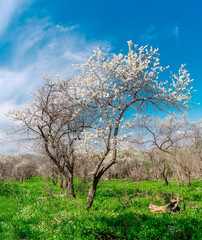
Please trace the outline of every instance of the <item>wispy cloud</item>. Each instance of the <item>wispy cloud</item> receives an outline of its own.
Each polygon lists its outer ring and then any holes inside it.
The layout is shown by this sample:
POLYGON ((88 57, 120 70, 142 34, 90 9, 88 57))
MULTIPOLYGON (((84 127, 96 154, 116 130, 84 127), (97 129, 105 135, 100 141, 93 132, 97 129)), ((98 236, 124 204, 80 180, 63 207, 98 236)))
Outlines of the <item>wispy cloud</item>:
POLYGON ((169 35, 177 39, 178 41, 180 37, 179 30, 180 32, 179 25, 178 23, 173 23, 175 24, 172 24, 168 30, 168 34, 171 34, 169 35))
MULTIPOLYGON (((22 0, 1 0, 0 3, 0 36, 3 33, 11 22, 14 16, 17 15, 24 5, 27 5, 28 3, 22 0)), ((33 1, 29 1, 29 4, 32 2, 33 1)))
POLYGON ((177 26, 175 26, 174 31, 174 35, 177 37, 175 38, 179 38, 179 27, 177 26))
MULTIPOLYGON (((5 136, 2 130, 9 126, 8 120, 5 118, 4 114, 10 109, 17 108, 23 105, 32 98, 31 95, 36 89, 43 82, 42 77, 44 74, 51 75, 54 77, 58 74, 64 78, 73 72, 72 64, 77 64, 81 63, 92 53, 93 49, 100 48, 107 52, 111 49, 110 43, 102 41, 86 41, 85 37, 78 32, 79 26, 77 25, 70 25, 64 26, 60 25, 56 25, 48 20, 48 18, 42 19, 33 18, 26 20, 25 24, 15 29, 9 40, 12 45, 12 54, 10 57, 9 64, 0 65, 0 132, 0 136, 5 136)), ((13 145, 9 148, 5 146, 1 148, 0 153, 2 152, 2 149, 13 149, 13 145)))
POLYGON ((65 27, 60 25, 56 25, 56 29, 57 27, 60 31, 64 32, 71 31, 80 27, 79 26, 78 24, 74 25, 65 27))
POLYGON ((140 40, 144 42, 151 42, 155 41, 159 39, 159 34, 157 33, 157 29, 155 25, 149 25, 146 29, 144 33, 140 36, 140 40))
POLYGON ((156 43, 160 44, 159 43, 160 41, 164 41, 170 39, 176 40, 176 41, 178 44, 180 39, 179 28, 179 24, 177 23, 173 23, 160 28, 159 28, 155 25, 152 24, 152 25, 147 26, 147 27, 144 32, 140 37, 140 40, 143 42, 151 44, 156 43))
POLYGON ((22 150, 22 147, 20 150, 20 147, 14 142, 8 140, 7 141, 8 137, 5 133, 5 129, 9 128, 10 127, 10 123, 5 115, 5 114, 8 110, 9 109, 13 109, 19 107, 18 105, 13 105, 15 104, 11 101, 6 101, 4 102, 0 102, 0 154, 14 154, 22 150))

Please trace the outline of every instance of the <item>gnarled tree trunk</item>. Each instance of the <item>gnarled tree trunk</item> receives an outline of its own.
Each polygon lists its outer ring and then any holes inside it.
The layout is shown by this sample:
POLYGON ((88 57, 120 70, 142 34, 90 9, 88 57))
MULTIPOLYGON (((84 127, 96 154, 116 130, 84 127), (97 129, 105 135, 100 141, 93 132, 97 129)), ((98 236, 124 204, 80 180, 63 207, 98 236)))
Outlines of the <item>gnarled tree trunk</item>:
POLYGON ((68 180, 68 197, 75 198, 76 198, 74 191, 73 177, 73 173, 72 171, 69 175, 68 180))
POLYGON ((163 173, 162 173, 164 181, 166 186, 169 184, 167 176, 167 171, 164 167, 163 173))
POLYGON ((98 182, 99 182, 99 177, 93 176, 93 178, 89 191, 87 198, 87 201, 86 208, 91 208, 91 206, 92 206, 96 191, 98 182))

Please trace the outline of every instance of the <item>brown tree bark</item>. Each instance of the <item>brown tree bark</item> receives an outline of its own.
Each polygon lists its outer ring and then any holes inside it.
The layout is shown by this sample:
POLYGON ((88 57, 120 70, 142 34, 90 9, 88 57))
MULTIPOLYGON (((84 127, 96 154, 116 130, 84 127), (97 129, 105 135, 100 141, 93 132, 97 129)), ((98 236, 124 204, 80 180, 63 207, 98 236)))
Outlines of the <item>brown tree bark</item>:
POLYGON ((98 182, 99 182, 99 177, 93 177, 93 178, 89 191, 87 198, 87 203, 85 207, 87 208, 91 208, 91 206, 92 206, 96 191, 98 182))
POLYGON ((66 194, 66 192, 68 185, 68 176, 64 176, 63 174, 62 180, 63 178, 62 183, 62 188, 65 194, 66 194))
POLYGON ((122 109, 121 109, 119 114, 117 118, 116 117, 116 122, 114 126, 114 130, 113 137, 112 136, 112 127, 110 119, 106 107, 105 110, 105 116, 107 120, 108 124, 108 128, 109 130, 107 139, 106 144, 105 150, 102 157, 100 159, 93 173, 93 178, 90 189, 88 194, 86 208, 90 208, 92 206, 94 197, 96 192, 97 186, 98 183, 103 174, 113 165, 116 163, 117 157, 117 139, 120 123, 122 117, 124 113, 127 109, 129 107, 134 103, 136 102, 136 99, 133 99, 133 100, 122 109), (102 165, 108 154, 111 149, 110 148, 110 140, 112 140, 112 157, 111 161, 104 166, 102 166, 102 165))
POLYGON ((68 179, 68 175, 67 175, 60 173, 60 189, 61 187, 63 191, 66 196, 66 192, 68 185, 68 181, 69 183, 68 179))
POLYGON ((53 173, 51 177, 53 185, 57 185, 58 176, 57 175, 53 173))
POLYGON ((164 180, 166 187, 169 183, 166 175, 163 175, 164 180))
POLYGON ((63 177, 61 173, 60 175, 60 188, 64 189, 63 188, 63 177))
POLYGON ((169 184, 167 176, 167 169, 166 171, 164 167, 163 174, 163 178, 166 186, 169 184))
POLYGON ((190 177, 189 173, 187 176, 186 174, 186 186, 189 187, 191 186, 190 177))
POLYGON ((76 196, 74 192, 73 176, 73 171, 72 174, 71 172, 68 178, 68 197, 72 198, 76 198, 76 196))

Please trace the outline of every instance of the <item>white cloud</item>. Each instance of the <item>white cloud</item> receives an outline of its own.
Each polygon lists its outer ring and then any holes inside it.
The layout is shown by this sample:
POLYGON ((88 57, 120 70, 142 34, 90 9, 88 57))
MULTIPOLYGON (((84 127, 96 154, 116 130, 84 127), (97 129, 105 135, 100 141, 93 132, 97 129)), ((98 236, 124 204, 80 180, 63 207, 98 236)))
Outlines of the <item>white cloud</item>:
POLYGON ((177 26, 175 26, 174 33, 177 39, 178 37, 179 39, 179 27, 177 26))
POLYGON ((147 27, 143 34, 140 36, 140 40, 146 43, 153 43, 151 44, 167 39, 175 39, 177 42, 178 44, 180 36, 179 33, 179 24, 177 23, 172 23, 172 24, 165 26, 161 28, 159 28, 155 25, 152 24, 148 26, 147 27))
MULTIPOLYGON (((50 22, 46 19, 40 20, 34 19, 30 19, 26 25, 16 30, 15 40, 13 54, 11 62, 8 66, 0 67, 0 123, 0 136, 4 136, 3 129, 7 128, 10 124, 4 115, 5 112, 12 108, 17 108, 32 99, 31 93, 35 91, 37 87, 43 83, 42 76, 45 74, 55 77, 58 73, 62 78, 72 74, 73 71, 72 64, 76 64, 81 63, 92 53, 94 49, 100 48, 107 52, 111 49, 110 44, 107 42, 96 41, 88 42, 76 31, 71 31, 71 25, 68 31, 63 31, 50 22)), ((5 144, 0 143, 0 154, 7 150, 5 144)), ((14 151, 12 143, 10 148, 14 151)))
POLYGON ((65 77, 72 73, 72 64, 76 64, 81 63, 92 53, 94 49, 100 48, 110 52, 110 43, 98 41, 90 42, 86 42, 85 38, 80 36, 79 33, 63 32, 58 31, 57 28, 46 20, 41 20, 37 21, 29 21, 28 25, 19 30, 15 40, 14 52, 11 65, 2 67, 0 65, 0 102, 11 100, 14 102, 30 98, 30 93, 35 91, 35 90, 42 82, 42 76, 45 74, 55 76, 58 74, 65 77))
POLYGON ((1 148, 0 154, 2 155, 6 154, 4 155, 13 155, 17 153, 20 153, 21 152, 21 148, 14 143, 10 143, 4 142, 6 143, 0 143, 0 150, 1 148))
POLYGON ((178 40, 180 36, 179 33, 179 29, 180 31, 179 27, 180 26, 176 23, 172 25, 170 30, 171 34, 172 35, 178 40))
POLYGON ((53 50, 57 45, 56 41, 54 41, 52 42, 47 45, 49 49, 53 50))
POLYGON ((8 111, 8 109, 14 109, 25 106, 23 105, 17 105, 13 102, 11 101, 6 101, 1 103, 0 104, 0 154, 14 154, 18 152, 22 151, 22 146, 20 147, 19 143, 18 143, 11 137, 10 139, 5 133, 7 129, 11 126, 11 122, 9 120, 5 115, 8 111))
MULTIPOLYGON (((23 5, 28 4, 28 3, 22 0, 1 0, 0 3, 0 35, 4 32, 13 19, 13 16, 19 13, 19 12, 23 5)), ((29 1, 29 4, 32 2, 33 1, 29 1)))
POLYGON ((80 27, 79 26, 78 24, 74 25, 65 27, 61 25, 56 25, 56 29, 57 27, 61 32, 65 32, 74 30, 80 27))
POLYGON ((26 68, 21 71, 17 72, 18 71, 10 71, 6 69, 0 69, 0 102, 3 103, 6 101, 12 100, 13 101, 17 101, 19 97, 23 95, 25 96, 29 89, 28 85, 28 79, 30 79, 30 69, 28 68, 26 68))

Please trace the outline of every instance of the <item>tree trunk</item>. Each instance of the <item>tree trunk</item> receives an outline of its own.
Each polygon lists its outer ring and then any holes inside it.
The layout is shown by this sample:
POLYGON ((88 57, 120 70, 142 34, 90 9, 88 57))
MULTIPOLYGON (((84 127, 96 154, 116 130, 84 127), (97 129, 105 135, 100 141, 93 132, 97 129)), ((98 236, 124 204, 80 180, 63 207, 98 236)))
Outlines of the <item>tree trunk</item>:
POLYGON ((24 175, 22 175, 21 178, 21 182, 24 182, 24 175))
POLYGON ((60 189, 61 187, 66 195, 66 191, 68 184, 68 176, 63 175, 65 174, 60 174, 60 189))
POLYGON ((56 174, 52 174, 51 178, 52 180, 53 185, 57 185, 57 180, 58 176, 56 174))
POLYGON ((167 175, 163 175, 163 177, 166 187, 169 183, 167 177, 167 175))
POLYGON ((85 207, 87 208, 91 208, 91 206, 92 206, 96 191, 98 182, 99 182, 99 177, 93 177, 93 180, 91 184, 87 198, 87 203, 85 207))
POLYGON ((74 191, 73 176, 73 172, 71 173, 70 174, 68 178, 68 197, 75 198, 76 198, 74 191))
POLYGON ((66 194, 66 190, 68 186, 68 177, 67 176, 63 176, 63 184, 62 188, 64 192, 65 196, 66 194))
POLYGON ((190 168, 185 167, 184 169, 184 173, 186 182, 186 186, 189 187, 191 186, 190 180, 192 178, 190 177, 191 173, 189 169, 190 168))
POLYGON ((165 175, 163 175, 163 178, 166 186, 168 186, 168 177, 165 175))
POLYGON ((63 177, 61 173, 60 176, 60 188, 63 188, 63 177))
POLYGON ((186 175, 186 186, 189 187, 191 186, 190 179, 190 175, 188 175, 190 174, 186 175))
POLYGON ((166 186, 169 184, 167 176, 167 172, 164 168, 163 174, 163 178, 166 186))

